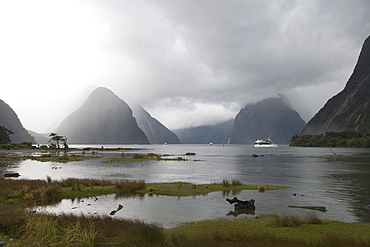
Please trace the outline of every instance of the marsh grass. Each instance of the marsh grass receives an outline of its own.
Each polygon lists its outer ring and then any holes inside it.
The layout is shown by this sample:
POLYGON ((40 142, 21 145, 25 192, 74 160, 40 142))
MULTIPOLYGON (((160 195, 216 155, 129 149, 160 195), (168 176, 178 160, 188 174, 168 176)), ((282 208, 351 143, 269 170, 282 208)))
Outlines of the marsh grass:
POLYGON ((236 246, 269 247, 276 246, 280 247, 285 246, 315 247, 332 246, 338 247, 351 246, 362 247, 369 246, 370 242, 370 227, 368 224, 356 223, 347 223, 331 221, 322 221, 317 225, 317 216, 309 216, 299 220, 295 219, 294 227, 280 227, 275 225, 276 216, 272 215, 261 215, 257 218, 244 218, 233 220, 221 219, 217 220, 196 222, 183 224, 177 227, 166 230, 166 239, 174 246, 236 246))
POLYGON ((258 186, 258 190, 260 193, 264 193, 266 189, 267 188, 263 185, 259 185, 261 186, 258 186))
MULTIPOLYGON (((204 195, 208 193, 219 191, 228 194, 231 192, 235 194, 242 190, 257 190, 259 186, 255 185, 247 185, 241 184, 241 182, 237 180, 229 180, 224 179, 221 183, 203 184, 197 184, 184 182, 164 183, 153 183, 147 184, 147 189, 138 190, 137 192, 143 194, 147 193, 148 194, 164 195, 171 196, 185 196, 204 195)), ((266 190, 271 190, 287 188, 288 187, 276 186, 265 186, 266 190)))
POLYGON ((237 186, 242 185, 241 181, 236 179, 231 179, 230 181, 226 179, 223 179, 222 184, 224 187, 237 186))
POLYGON ((97 233, 93 221, 87 221, 82 225, 80 220, 76 220, 72 222, 63 221, 63 218, 33 213, 29 213, 27 216, 23 231, 21 242, 26 246, 36 247, 40 246, 53 246, 57 247, 68 246, 95 246, 95 238, 97 233))
POLYGON ((126 180, 126 181, 115 182, 115 187, 122 193, 133 193, 139 190, 145 190, 146 188, 146 184, 144 180, 138 180, 140 181, 133 180, 135 181, 126 180))
MULTIPOLYGON (((146 246, 268 246, 301 246, 305 247, 322 246, 333 246, 337 247, 348 246, 370 246, 370 225, 357 223, 350 224, 341 222, 322 221, 313 213, 304 218, 300 218, 293 216, 278 216, 260 215, 256 218, 244 218, 233 220, 225 219, 184 224, 174 228, 165 230, 156 224, 150 224, 135 220, 123 220, 114 218, 93 216, 51 215, 43 215, 25 212, 26 204, 18 203, 26 194, 38 197, 49 198, 39 194, 48 194, 41 189, 54 186, 63 190, 59 197, 67 195, 65 190, 75 196, 79 194, 86 196, 86 192, 91 192, 93 196, 100 192, 119 191, 113 183, 108 181, 77 179, 69 179, 61 181, 53 181, 49 183, 45 180, 22 180, 0 179, 1 190, 0 213, 0 233, 4 233, 13 237, 21 244, 17 246, 146 246), (71 187, 65 187, 80 184, 82 188, 92 191, 71 191, 71 187), (15 197, 10 203, 7 198, 12 192, 15 197), (5 204, 2 200, 8 201, 5 204)), ((164 193, 172 193, 177 196, 183 192, 190 194, 217 191, 232 191, 236 188, 257 190, 258 186, 242 185, 236 186, 224 187, 222 183, 201 185, 182 182, 178 183, 158 184, 148 184, 143 193, 150 191, 164 193)), ((124 181, 117 186, 125 189, 144 185, 143 181, 124 181)), ((271 187, 277 189, 282 187, 271 187)))
POLYGON ((189 153, 191 152, 183 154, 178 155, 168 154, 161 154, 149 153, 145 154, 141 153, 129 154, 122 154, 116 157, 110 158, 103 161, 101 162, 104 163, 116 163, 131 162, 135 162, 152 161, 150 160, 157 161, 188 161, 188 159, 181 157, 182 156, 193 156, 197 154, 193 153, 189 153), (172 157, 174 156, 179 156, 177 157, 172 157))
POLYGON ((31 202, 43 204, 48 203, 55 202, 63 198, 70 198, 87 197, 96 195, 116 193, 132 193, 138 190, 145 190, 146 186, 145 182, 140 180, 138 181, 129 181, 129 180, 118 182, 114 182, 101 180, 87 179, 80 179, 70 178, 59 181, 52 181, 50 177, 47 177, 46 180, 18 180, 0 178, 0 202, 11 203, 31 203, 31 202))
POLYGON ((274 215, 274 225, 278 226, 279 227, 291 227, 300 226, 304 224, 322 224, 323 222, 317 215, 316 213, 312 213, 308 214, 304 217, 300 217, 292 215, 274 215))
POLYGON ((23 231, 22 242, 23 246, 53 246, 57 247, 72 246, 103 246, 165 246, 164 241, 165 240, 162 228, 155 224, 150 224, 136 220, 124 220, 114 219, 103 216, 96 216, 88 217, 84 216, 62 215, 51 215, 29 214, 27 218, 23 231))

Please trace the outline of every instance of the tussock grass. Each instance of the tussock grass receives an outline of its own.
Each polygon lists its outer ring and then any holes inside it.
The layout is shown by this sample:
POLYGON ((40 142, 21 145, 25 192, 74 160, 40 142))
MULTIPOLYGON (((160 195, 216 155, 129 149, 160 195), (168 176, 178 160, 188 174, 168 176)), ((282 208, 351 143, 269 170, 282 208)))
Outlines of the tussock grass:
POLYGON ((59 183, 64 187, 70 187, 77 184, 82 185, 86 187, 99 186, 106 186, 113 185, 114 183, 110 181, 105 180, 93 179, 84 179, 72 178, 68 178, 66 179, 62 179, 59 183))
POLYGON ((224 187, 237 186, 242 185, 241 181, 240 181, 236 179, 231 179, 230 181, 226 179, 223 179, 222 184, 224 187))
POLYGON ((88 217, 84 216, 62 215, 43 215, 31 213, 27 217, 23 230, 23 234, 21 240, 22 246, 29 246, 33 247, 50 246, 60 247, 69 246, 79 246, 83 247, 88 246, 149 246, 165 246, 164 241, 164 234, 162 228, 155 224, 149 224, 135 220, 119 220, 101 216, 88 217))
POLYGON ((114 182, 101 180, 87 179, 80 179, 70 178, 59 181, 53 181, 49 176, 44 180, 18 180, 0 178, 0 202, 13 203, 31 203, 31 202, 44 204, 57 201, 63 198, 87 197, 97 195, 115 193, 133 193, 138 190, 142 190, 146 188, 145 181, 129 181, 129 180, 118 182, 114 182))
POLYGON ((93 221, 85 221, 83 225, 80 220, 76 220, 73 222, 63 221, 63 218, 62 218, 39 214, 31 213, 27 215, 26 222, 24 226, 23 233, 21 241, 24 246, 36 247, 47 246, 53 246, 57 247, 68 246, 95 246, 95 238, 97 233, 93 221))
POLYGON ((127 181, 123 181, 117 182, 115 183, 115 187, 121 191, 119 192, 128 193, 133 193, 139 190, 143 190, 146 189, 146 184, 144 180, 135 181, 125 180, 127 181))
POLYGON ((272 215, 263 215, 256 218, 244 218, 233 220, 224 219, 187 223, 174 228, 165 230, 167 241, 174 246, 237 246, 268 247, 279 246, 321 247, 326 246, 345 247, 349 246, 362 247, 369 246, 370 242, 370 225, 359 223, 347 223, 332 221, 320 221, 319 225, 316 221, 317 216, 310 215, 301 219, 298 225, 291 227, 284 227, 276 226, 276 216, 272 215))
POLYGON ((259 187, 258 185, 258 191, 261 193, 265 192, 266 188, 264 185, 260 185, 259 187))
POLYGON ((284 215, 280 216, 278 215, 274 215, 274 224, 279 227, 291 227, 300 226, 304 224, 322 224, 323 221, 314 213, 309 213, 311 214, 306 215, 306 217, 301 217, 290 215, 284 215))
MULTIPOLYGON (((255 185, 247 185, 241 184, 241 182, 237 180, 228 180, 224 179, 221 183, 203 184, 200 185, 198 184, 184 182, 164 183, 153 183, 147 184, 147 189, 138 190, 137 193, 143 193, 160 195, 175 196, 187 196, 202 195, 213 192, 218 191, 227 193, 231 192, 236 195, 238 191, 245 190, 257 190, 259 186, 255 185)), ((265 186, 265 188, 270 190, 288 188, 281 186, 265 186)))

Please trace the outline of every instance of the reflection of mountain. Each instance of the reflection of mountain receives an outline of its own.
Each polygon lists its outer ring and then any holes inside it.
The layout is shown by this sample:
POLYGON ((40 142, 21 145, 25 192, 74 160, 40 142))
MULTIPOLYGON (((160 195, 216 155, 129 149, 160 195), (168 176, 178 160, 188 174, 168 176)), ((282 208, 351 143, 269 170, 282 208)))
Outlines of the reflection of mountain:
POLYGON ((302 134, 320 134, 330 131, 334 131, 338 132, 347 129, 352 129, 365 134, 370 133, 370 53, 370 36, 365 40, 359 58, 352 74, 348 81, 344 90, 329 100, 325 105, 308 123, 302 132, 302 134))
POLYGON ((156 119, 151 116, 148 112, 139 105, 137 104, 132 106, 134 117, 135 117, 139 127, 143 130, 151 144, 161 144, 165 143, 172 144, 180 144, 180 141, 178 137, 156 119))
POLYGON ((248 105, 239 112, 234 121, 233 132, 231 139, 231 143, 236 144, 253 144, 256 139, 265 139, 270 136, 275 142, 282 144, 290 143, 291 137, 300 133, 304 127, 305 123, 297 112, 291 109, 288 99, 285 96, 281 95, 279 97, 266 99, 256 103, 248 105))
POLYGON ((65 118, 57 129, 58 134, 67 136, 69 143, 79 143, 83 144, 87 143, 94 144, 145 144, 149 143, 147 138, 143 131, 139 128, 135 119, 132 114, 131 108, 122 100, 107 88, 100 87, 93 91, 82 106, 65 118))
POLYGON ((219 144, 227 144, 231 136, 233 123, 233 119, 214 125, 210 125, 174 130, 174 131, 180 139, 181 143, 186 144, 206 144, 210 143, 219 144))
POLYGON ((15 133, 11 134, 10 137, 11 141, 15 143, 30 142, 36 143, 33 137, 29 134, 23 126, 19 119, 17 115, 11 107, 2 100, 0 100, 0 126, 3 126, 8 129, 15 133))

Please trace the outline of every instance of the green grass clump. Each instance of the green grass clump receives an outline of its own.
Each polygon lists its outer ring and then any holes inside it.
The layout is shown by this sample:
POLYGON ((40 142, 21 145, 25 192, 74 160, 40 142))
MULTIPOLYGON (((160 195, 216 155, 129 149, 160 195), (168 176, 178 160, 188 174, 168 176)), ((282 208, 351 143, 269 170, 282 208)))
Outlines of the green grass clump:
POLYGON ((195 155, 195 153, 191 153, 181 154, 183 155, 173 158, 166 158, 169 157, 174 156, 176 155, 166 154, 157 154, 151 153, 145 154, 138 153, 134 154, 122 154, 118 157, 119 156, 111 158, 101 162, 104 163, 118 163, 129 162, 133 162, 152 161, 150 160, 157 161, 187 161, 189 160, 180 156, 189 156, 195 155))
MULTIPOLYGON (((164 183, 153 183, 147 184, 147 188, 145 189, 138 190, 137 193, 143 193, 160 195, 175 196, 187 196, 202 195, 217 191, 226 192, 230 191, 253 190, 257 190, 259 186, 255 185, 245 185, 240 183, 238 181, 234 182, 228 182, 228 187, 223 183, 201 184, 197 184, 184 182, 164 183)), ((265 186, 266 190, 270 190, 288 188, 281 186, 265 186)), ((227 179, 223 181, 228 181, 227 179)))
POLYGON ((222 183, 224 187, 237 186, 238 186, 242 185, 241 181, 237 179, 231 179, 230 181, 226 179, 223 179, 222 183))
POLYGON ((29 246, 34 247, 53 246, 57 247, 74 246, 78 247, 111 246, 165 246, 164 232, 157 224, 149 224, 135 220, 124 220, 114 219, 103 216, 93 216, 89 217, 85 216, 61 215, 49 215, 30 213, 26 217, 25 223, 22 228, 20 241, 18 246, 29 246))
POLYGON ((24 228, 24 233, 22 236, 21 243, 25 246, 35 247, 42 246, 53 246, 57 247, 68 246, 78 246, 82 247, 87 246, 95 246, 95 238, 97 233, 94 225, 91 221, 86 225, 82 225, 80 221, 78 220, 72 223, 63 221, 57 217, 52 217, 40 214, 31 213, 27 216, 24 228))
POLYGON ((174 228, 165 230, 167 242, 170 242, 174 246, 249 246, 272 247, 279 246, 322 247, 326 246, 341 247, 345 247, 349 246, 362 247, 369 246, 370 242, 370 225, 361 223, 348 223, 332 221, 322 221, 313 223, 311 218, 318 218, 310 215, 294 221, 299 221, 299 224, 295 223, 294 226, 286 227, 276 226, 276 215, 262 215, 256 218, 244 218, 233 220, 224 219, 187 223, 174 228))
POLYGON ((291 227, 300 226, 304 224, 322 224, 323 222, 317 215, 316 213, 309 213, 311 214, 307 214, 304 218, 292 215, 274 215, 274 224, 278 227, 291 227))
POLYGON ((120 192, 127 193, 133 193, 139 190, 143 190, 146 189, 146 184, 144 180, 135 181, 126 180, 126 181, 115 182, 115 186, 120 192))

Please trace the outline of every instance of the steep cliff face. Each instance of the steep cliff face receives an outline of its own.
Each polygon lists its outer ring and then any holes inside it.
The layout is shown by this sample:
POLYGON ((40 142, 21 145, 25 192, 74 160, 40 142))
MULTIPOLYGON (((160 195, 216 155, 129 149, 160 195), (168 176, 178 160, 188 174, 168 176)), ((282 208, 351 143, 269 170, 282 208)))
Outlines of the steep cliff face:
POLYGON ((251 105, 248 105, 241 110, 235 118, 231 140, 231 144, 253 144, 256 139, 266 139, 269 137, 279 144, 285 144, 290 143, 292 136, 297 135, 301 132, 305 125, 304 121, 297 112, 291 109, 286 98, 281 95, 279 97, 266 99, 251 105))
POLYGON ((229 142, 232 133, 233 123, 234 119, 213 125, 200 126, 196 127, 180 129, 174 131, 180 139, 181 143, 186 144, 207 144, 211 143, 218 144, 225 144, 229 142))
POLYGON ((34 138, 26 131, 17 115, 12 108, 8 105, 2 100, 0 100, 0 126, 4 126, 6 128, 10 130, 15 133, 9 136, 12 142, 15 143, 29 142, 36 143, 34 138))
POLYGON ((143 130, 151 144, 161 144, 165 143, 172 144, 180 144, 180 140, 175 134, 162 124, 158 120, 154 118, 144 109, 138 104, 134 104, 132 107, 134 116, 141 130, 143 130))
POLYGON ((149 143, 147 138, 143 131, 139 128, 135 119, 132 114, 131 108, 121 99, 110 90, 106 88, 101 87, 93 91, 82 106, 70 115, 64 120, 62 122, 56 131, 58 134, 67 136, 69 143, 94 144, 147 144, 149 143))
POLYGON ((338 132, 347 129, 353 129, 364 134, 370 133, 370 51, 370 35, 364 43, 354 70, 347 83, 344 90, 329 100, 325 105, 308 123, 302 132, 302 135, 307 134, 321 134, 330 131, 338 132))

